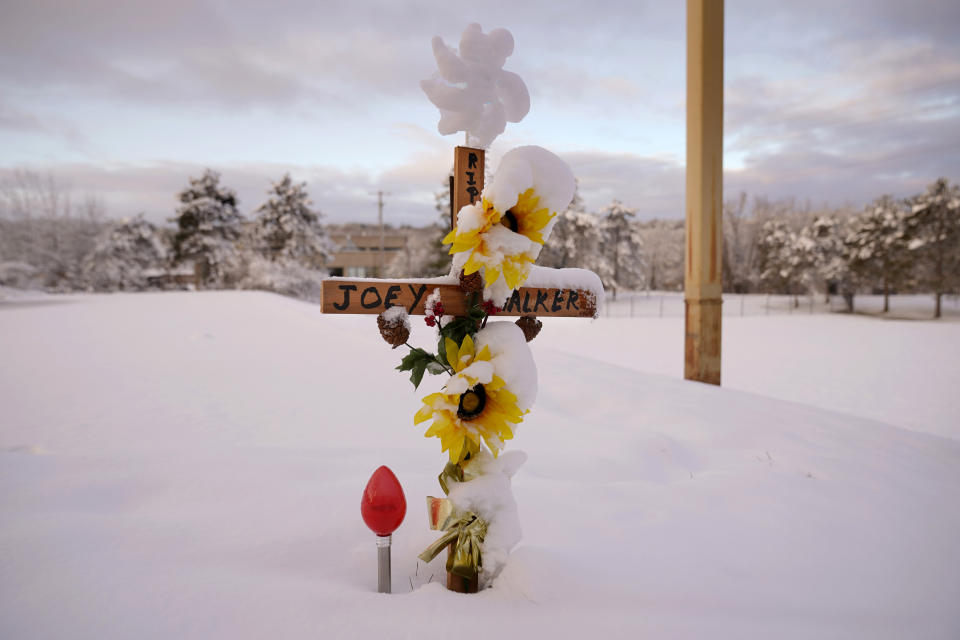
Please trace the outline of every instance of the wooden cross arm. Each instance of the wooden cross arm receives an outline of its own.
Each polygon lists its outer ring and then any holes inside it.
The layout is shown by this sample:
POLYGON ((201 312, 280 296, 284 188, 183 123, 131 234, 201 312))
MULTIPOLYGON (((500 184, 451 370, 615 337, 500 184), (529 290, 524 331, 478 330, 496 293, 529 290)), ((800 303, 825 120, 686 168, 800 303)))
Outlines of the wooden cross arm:
MULTIPOLYGON (((353 280, 336 278, 323 280, 321 294, 321 309, 323 313, 342 314, 378 314, 393 306, 403 306, 412 315, 425 315, 424 305, 427 299, 435 289, 439 289, 445 315, 463 316, 467 314, 467 296, 458 285, 396 280, 353 280)), ((596 298, 593 292, 581 289, 523 287, 514 292, 497 316, 515 316, 530 315, 554 317, 570 317, 593 318, 596 314, 596 298)))

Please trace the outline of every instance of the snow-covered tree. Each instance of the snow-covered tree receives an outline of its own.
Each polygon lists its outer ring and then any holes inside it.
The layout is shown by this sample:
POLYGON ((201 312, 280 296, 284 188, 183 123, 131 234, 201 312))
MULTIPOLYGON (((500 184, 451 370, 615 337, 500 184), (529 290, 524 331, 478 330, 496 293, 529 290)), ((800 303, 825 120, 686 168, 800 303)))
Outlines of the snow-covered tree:
POLYGON ((759 226, 755 217, 747 214, 748 197, 746 192, 741 192, 737 197, 724 202, 723 209, 722 278, 724 291, 743 293, 751 291, 758 278, 754 272, 757 250, 757 239, 759 226))
POLYGON ((637 288, 643 285, 645 264, 643 253, 643 241, 636 222, 636 211, 625 207, 619 200, 615 199, 601 211, 602 251, 607 264, 601 264, 598 274, 604 282, 604 286, 612 288, 615 296, 618 288, 627 290, 637 288))
POLYGON ((766 221, 761 228, 758 250, 758 264, 761 287, 769 292, 798 295, 810 287, 811 267, 813 263, 813 243, 810 237, 792 232, 783 220, 774 219, 766 221))
POLYGON ((3 270, 10 273, 30 273, 29 279, 9 278, 7 282, 28 281, 31 286, 40 286, 50 290, 65 291, 82 288, 82 263, 104 226, 102 220, 103 206, 96 198, 89 196, 76 207, 70 193, 51 174, 43 175, 29 170, 18 170, 0 181, 0 255, 3 261, 11 265, 3 270))
POLYGON ((910 249, 918 261, 918 275, 921 283, 932 289, 935 296, 935 318, 941 317, 941 299, 943 294, 960 288, 960 185, 951 185, 947 179, 941 178, 929 186, 925 194, 914 197, 911 202, 911 208, 905 219, 910 249))
POLYGON ((804 236, 810 238, 813 244, 812 251, 812 279, 814 288, 822 284, 826 302, 830 302, 830 294, 839 292, 847 302, 848 310, 852 311, 852 299, 855 288, 855 278, 849 267, 848 251, 845 242, 847 226, 835 212, 828 212, 816 216, 800 233, 804 236))
POLYGON ((573 199, 566 209, 558 214, 549 238, 543 247, 537 261, 538 265, 554 268, 582 268, 598 270, 599 263, 603 262, 601 251, 603 238, 600 227, 600 220, 595 214, 587 213, 579 192, 575 190, 573 199))
POLYGON ((886 195, 879 198, 855 219, 845 241, 848 266, 859 282, 879 283, 884 293, 883 312, 889 311, 889 297, 891 290, 902 284, 909 275, 912 256, 909 251, 905 220, 905 211, 901 203, 886 195))
POLYGON ((149 272, 163 269, 168 257, 168 249, 158 228, 140 215, 117 222, 98 237, 94 248, 86 257, 83 264, 83 276, 90 287, 99 291, 134 291, 147 289, 149 272))
POLYGON ((559 214, 552 232, 539 257, 537 263, 543 266, 558 268, 585 268, 597 271, 603 270, 600 264, 605 261, 601 253, 602 237, 599 218, 595 215, 582 210, 568 209, 559 214))
POLYGON ((294 261, 306 265, 324 265, 332 255, 332 245, 319 221, 321 214, 311 209, 311 203, 305 189, 307 183, 294 183, 288 173, 268 191, 269 199, 258 208, 252 232, 256 249, 271 261, 294 261))
POLYGON ((643 242, 644 256, 647 266, 645 287, 649 290, 677 290, 682 288, 684 283, 684 249, 685 227, 683 220, 653 220, 640 226, 640 232, 643 242))
POLYGON ((237 200, 234 190, 219 185, 220 173, 207 169, 200 178, 190 178, 188 187, 177 195, 181 204, 174 219, 177 225, 177 231, 173 240, 173 260, 177 263, 193 260, 199 284, 205 286, 232 286, 238 279, 241 271, 242 257, 237 244, 242 232, 241 224, 243 219, 237 208, 237 200))

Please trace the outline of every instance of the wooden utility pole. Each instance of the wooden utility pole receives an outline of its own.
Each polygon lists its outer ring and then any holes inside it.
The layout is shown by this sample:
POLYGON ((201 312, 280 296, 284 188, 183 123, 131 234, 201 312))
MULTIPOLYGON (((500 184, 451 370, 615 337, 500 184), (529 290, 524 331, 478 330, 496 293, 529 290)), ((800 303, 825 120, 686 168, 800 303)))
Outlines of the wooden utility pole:
POLYGON ((685 314, 685 378, 720 385, 721 376, 722 234, 722 208, 724 5, 723 0, 687 0, 687 80, 686 205, 685 314))
POLYGON ((385 264, 385 259, 384 255, 385 251, 385 236, 383 218, 383 208, 384 204, 383 197, 386 193, 381 190, 377 192, 378 202, 379 245, 378 268, 377 276, 381 278, 384 276, 385 264))

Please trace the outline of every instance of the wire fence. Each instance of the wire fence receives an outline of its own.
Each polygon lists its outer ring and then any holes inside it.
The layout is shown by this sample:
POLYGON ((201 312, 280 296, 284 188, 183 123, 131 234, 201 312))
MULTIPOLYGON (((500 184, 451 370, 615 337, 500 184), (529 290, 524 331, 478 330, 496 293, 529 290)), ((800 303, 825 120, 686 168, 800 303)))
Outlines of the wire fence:
MULTIPOLYGON (((841 296, 810 295, 736 294, 724 293, 723 298, 722 313, 724 317, 772 315, 821 314, 847 311, 846 303, 841 296)), ((644 291, 628 292, 619 291, 615 297, 608 292, 600 316, 611 318, 638 317, 683 317, 685 309, 683 292, 644 291)), ((889 315, 893 317, 916 318, 932 318, 934 310, 934 298, 932 294, 918 295, 891 295, 889 315)), ((881 314, 883 309, 883 295, 859 295, 854 298, 854 309, 856 313, 881 314)), ((960 296, 950 295, 942 298, 942 312, 945 317, 960 318, 960 296)))

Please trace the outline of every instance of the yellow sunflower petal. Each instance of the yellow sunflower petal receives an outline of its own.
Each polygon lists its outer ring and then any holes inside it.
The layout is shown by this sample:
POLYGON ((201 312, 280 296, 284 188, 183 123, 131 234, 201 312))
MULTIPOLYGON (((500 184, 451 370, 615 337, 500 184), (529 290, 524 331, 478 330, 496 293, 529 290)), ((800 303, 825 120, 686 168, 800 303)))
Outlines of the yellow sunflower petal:
POLYGON ((461 344, 458 361, 468 356, 469 360, 466 361, 463 366, 467 366, 474 358, 476 352, 475 345, 471 336, 468 333, 464 338, 461 344))
POLYGON ((469 275, 478 271, 484 267, 484 262, 480 259, 481 255, 477 252, 473 252, 469 257, 463 268, 464 274, 469 275))
POLYGON ((416 425, 427 420, 432 416, 434 411, 432 407, 427 405, 423 405, 416 413, 414 417, 414 424, 416 425))
POLYGON ((457 373, 463 368, 459 366, 459 349, 455 342, 450 337, 444 337, 444 344, 446 353, 447 361, 454 369, 457 373))
POLYGON ((500 276, 500 269, 496 267, 490 266, 486 266, 484 274, 484 279, 488 286, 496 281, 500 276))
POLYGON ((458 437, 451 445, 449 449, 449 453, 450 461, 455 463, 459 462, 460 456, 463 450, 464 446, 464 437, 458 437))

